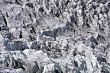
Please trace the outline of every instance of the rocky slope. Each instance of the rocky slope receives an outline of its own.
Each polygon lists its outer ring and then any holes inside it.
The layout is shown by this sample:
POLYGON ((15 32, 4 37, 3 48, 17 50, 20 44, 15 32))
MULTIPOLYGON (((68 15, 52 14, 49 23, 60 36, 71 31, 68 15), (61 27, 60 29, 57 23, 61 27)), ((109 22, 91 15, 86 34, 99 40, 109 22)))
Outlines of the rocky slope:
POLYGON ((110 0, 0 0, 0 73, 110 73, 110 19, 110 0))

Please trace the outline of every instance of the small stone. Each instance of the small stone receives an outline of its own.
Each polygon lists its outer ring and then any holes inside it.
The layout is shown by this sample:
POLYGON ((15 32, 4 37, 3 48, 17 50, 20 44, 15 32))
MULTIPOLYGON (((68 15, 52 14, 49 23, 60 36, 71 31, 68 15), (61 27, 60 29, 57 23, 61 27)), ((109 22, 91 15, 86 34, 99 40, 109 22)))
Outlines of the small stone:
POLYGON ((41 7, 40 6, 39 11, 43 13, 44 11, 43 7, 41 7))

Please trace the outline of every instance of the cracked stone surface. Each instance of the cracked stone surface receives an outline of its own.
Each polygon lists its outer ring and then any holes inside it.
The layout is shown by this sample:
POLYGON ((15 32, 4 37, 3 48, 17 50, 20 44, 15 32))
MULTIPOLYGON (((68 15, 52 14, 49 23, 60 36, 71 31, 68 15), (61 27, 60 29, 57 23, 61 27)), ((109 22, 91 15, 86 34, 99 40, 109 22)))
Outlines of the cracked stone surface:
POLYGON ((110 0, 0 0, 0 73, 110 73, 110 0))

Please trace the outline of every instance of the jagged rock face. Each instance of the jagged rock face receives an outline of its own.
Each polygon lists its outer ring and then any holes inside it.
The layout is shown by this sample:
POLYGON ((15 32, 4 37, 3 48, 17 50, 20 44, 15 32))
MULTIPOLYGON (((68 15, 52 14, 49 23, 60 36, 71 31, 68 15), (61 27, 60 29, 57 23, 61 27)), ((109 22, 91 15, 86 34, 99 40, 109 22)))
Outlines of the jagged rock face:
POLYGON ((0 73, 110 73, 110 41, 110 28, 110 1, 108 0, 0 0, 0 73))

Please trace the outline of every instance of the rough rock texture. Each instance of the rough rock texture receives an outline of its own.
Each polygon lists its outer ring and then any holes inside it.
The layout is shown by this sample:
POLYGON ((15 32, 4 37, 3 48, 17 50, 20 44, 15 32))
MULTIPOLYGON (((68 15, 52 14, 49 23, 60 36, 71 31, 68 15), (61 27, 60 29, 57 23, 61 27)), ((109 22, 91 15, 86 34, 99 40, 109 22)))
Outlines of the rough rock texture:
POLYGON ((0 0, 0 73, 110 73, 110 0, 0 0))

